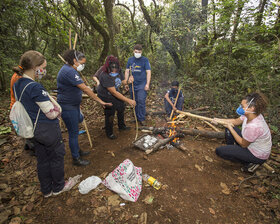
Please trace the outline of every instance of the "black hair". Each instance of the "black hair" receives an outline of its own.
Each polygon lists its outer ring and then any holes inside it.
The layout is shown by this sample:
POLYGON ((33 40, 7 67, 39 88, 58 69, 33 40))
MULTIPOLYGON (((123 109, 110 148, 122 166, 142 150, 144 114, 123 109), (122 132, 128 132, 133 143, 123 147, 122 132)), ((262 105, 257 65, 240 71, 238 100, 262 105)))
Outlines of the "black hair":
POLYGON ((177 86, 178 87, 179 86, 179 82, 177 81, 172 81, 171 86, 177 86))
POLYGON ((45 61, 46 60, 44 56, 39 52, 37 51, 31 50, 26 52, 21 56, 20 60, 19 65, 13 68, 12 70, 21 76, 25 73, 24 72, 28 70, 36 67, 42 65, 45 61))
POLYGON ((141 44, 137 44, 134 46, 134 50, 141 50, 142 52, 142 45, 141 44))
POLYGON ((249 108, 254 107, 255 107, 255 111, 256 115, 258 115, 265 111, 266 108, 268 104, 268 100, 267 99, 264 95, 265 94, 255 92, 255 93, 248 94, 248 95, 243 98, 247 103, 248 105, 250 102, 249 108))
POLYGON ((74 60, 75 58, 78 62, 78 60, 82 60, 84 57, 85 59, 85 57, 84 53, 71 49, 67 50, 66 50, 63 55, 64 60, 70 65, 74 65, 74 60))

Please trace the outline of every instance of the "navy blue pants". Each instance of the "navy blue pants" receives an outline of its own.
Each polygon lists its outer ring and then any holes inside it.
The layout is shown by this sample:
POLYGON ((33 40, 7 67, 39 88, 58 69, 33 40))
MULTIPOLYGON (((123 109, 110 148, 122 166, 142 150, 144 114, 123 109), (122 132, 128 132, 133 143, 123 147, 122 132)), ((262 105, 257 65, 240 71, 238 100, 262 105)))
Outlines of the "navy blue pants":
POLYGON ((64 162, 65 148, 62 137, 58 121, 51 123, 38 123, 34 133, 34 137, 31 141, 33 142, 37 159, 37 168, 38 176, 40 183, 41 191, 44 195, 48 194, 52 191, 57 192, 63 189, 65 183, 64 178, 64 162))
MULTIPOLYGON (((265 160, 260 159, 254 156, 248 149, 249 148, 242 148, 235 140, 233 136, 230 131, 226 128, 225 131, 225 137, 226 143, 227 145, 216 148, 216 154, 220 157, 226 160, 229 160, 233 162, 238 162, 248 166, 249 163, 260 164, 261 164, 265 162, 265 160)), ((242 137, 240 128, 234 127, 234 129, 238 134, 238 135, 242 137)))
POLYGON ((80 148, 79 147, 78 139, 79 133, 79 122, 80 124, 83 120, 83 116, 80 112, 80 110, 78 106, 76 110, 63 110, 63 107, 62 110, 62 118, 67 128, 69 137, 69 146, 71 151, 72 157, 76 159, 80 157, 79 152, 80 148))
MULTIPOLYGON (((140 122, 145 120, 146 112, 146 103, 147 91, 144 89, 145 85, 140 85, 142 86, 134 86, 134 90, 136 105, 135 110, 138 122, 139 120, 140 122)), ((132 89, 130 86, 130 91, 131 97, 133 100, 133 96, 132 89)))
MULTIPOLYGON (((172 107, 169 102, 165 99, 164 98, 165 110, 167 115, 170 116, 171 113, 173 108, 172 107)), ((176 107, 178 110, 182 110, 184 102, 184 97, 179 97, 177 100, 176 107)))

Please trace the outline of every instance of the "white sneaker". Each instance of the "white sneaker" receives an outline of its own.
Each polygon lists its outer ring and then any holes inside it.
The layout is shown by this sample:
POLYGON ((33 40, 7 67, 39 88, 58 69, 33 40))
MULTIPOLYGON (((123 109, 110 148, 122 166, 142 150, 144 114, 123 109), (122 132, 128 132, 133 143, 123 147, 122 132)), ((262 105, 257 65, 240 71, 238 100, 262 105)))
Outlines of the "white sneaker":
POLYGON ((45 198, 51 197, 53 194, 52 190, 49 194, 44 195, 45 198))
POLYGON ((64 187, 61 191, 57 192, 55 192, 51 193, 55 196, 60 194, 61 193, 66 192, 64 191, 69 191, 73 186, 71 183, 71 181, 65 181, 65 183, 64 187))

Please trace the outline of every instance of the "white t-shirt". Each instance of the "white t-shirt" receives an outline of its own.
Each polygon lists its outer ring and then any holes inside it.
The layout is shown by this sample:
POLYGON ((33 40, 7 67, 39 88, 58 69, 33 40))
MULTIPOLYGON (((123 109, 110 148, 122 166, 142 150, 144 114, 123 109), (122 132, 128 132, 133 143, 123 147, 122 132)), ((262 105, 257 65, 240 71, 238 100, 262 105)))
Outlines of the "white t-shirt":
POLYGON ((271 150, 272 143, 270 130, 262 115, 261 114, 248 123, 247 122, 247 117, 243 115, 239 118, 243 121, 242 126, 242 137, 250 143, 248 147, 249 151, 256 157, 260 159, 266 160, 269 157, 271 150))

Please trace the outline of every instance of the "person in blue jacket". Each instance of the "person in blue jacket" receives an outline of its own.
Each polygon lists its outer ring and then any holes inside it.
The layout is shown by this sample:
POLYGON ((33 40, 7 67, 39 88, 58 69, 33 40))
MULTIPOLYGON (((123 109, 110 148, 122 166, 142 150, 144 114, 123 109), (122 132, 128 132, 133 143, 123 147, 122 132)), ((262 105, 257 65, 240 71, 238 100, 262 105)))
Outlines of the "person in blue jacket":
POLYGON ((144 124, 146 112, 146 102, 147 92, 150 88, 151 74, 151 69, 149 61, 146 57, 142 56, 142 47, 139 43, 134 46, 134 56, 129 58, 126 66, 125 75, 126 84, 125 88, 128 90, 129 87, 130 89, 131 98, 133 97, 132 88, 131 82, 132 83, 133 81, 134 90, 136 105, 135 109, 136 115, 140 125, 146 125, 144 124), (130 68, 132 72, 132 76, 129 76, 130 70, 130 68))
POLYGON ((184 98, 182 91, 180 91, 176 104, 174 106, 178 92, 179 82, 177 81, 173 81, 171 84, 171 89, 169 89, 165 95, 164 99, 165 107, 166 112, 168 116, 170 116, 172 112, 172 110, 176 111, 177 109, 182 111, 183 110, 184 98))
POLYGON ((79 123, 83 121, 83 116, 80 110, 80 106, 82 99, 82 92, 86 93, 89 97, 97 101, 104 107, 113 105, 110 103, 106 103, 99 98, 93 92, 90 87, 86 86, 80 76, 79 72, 83 70, 85 66, 86 61, 86 57, 83 53, 75 50, 68 50, 64 53, 63 57, 66 62, 60 70, 57 77, 57 85, 58 89, 57 102, 61 105, 62 109, 62 118, 67 128, 69 136, 69 147, 70 147, 73 160, 73 164, 79 166, 87 166, 90 162, 80 157, 88 155, 90 153, 81 150, 78 143, 79 127, 79 123))
POLYGON ((53 99, 49 95, 42 85, 34 81, 35 78, 39 78, 46 75, 46 68, 47 62, 45 58, 40 52, 30 50, 24 53, 21 57, 19 65, 13 68, 13 71, 22 77, 13 85, 15 95, 19 98, 22 93, 21 102, 23 105, 34 125, 34 137, 30 140, 34 145, 37 162, 37 166, 38 178, 40 182, 41 191, 45 197, 49 197, 53 195, 57 195, 68 190, 72 187, 70 182, 66 182, 64 179, 64 161, 65 149, 57 117, 61 114, 61 108, 57 102, 53 99))

